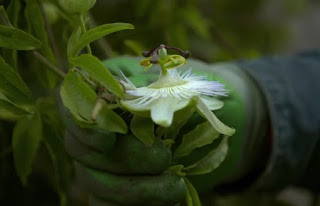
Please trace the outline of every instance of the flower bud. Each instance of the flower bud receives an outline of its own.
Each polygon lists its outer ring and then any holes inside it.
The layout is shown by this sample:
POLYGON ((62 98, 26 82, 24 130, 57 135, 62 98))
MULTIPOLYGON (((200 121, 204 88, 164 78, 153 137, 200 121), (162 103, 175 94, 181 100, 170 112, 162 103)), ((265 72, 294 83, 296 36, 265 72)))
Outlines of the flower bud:
POLYGON ((59 0, 59 3, 61 7, 69 13, 74 14, 78 14, 87 12, 87 11, 93 7, 96 2, 96 0, 59 0))

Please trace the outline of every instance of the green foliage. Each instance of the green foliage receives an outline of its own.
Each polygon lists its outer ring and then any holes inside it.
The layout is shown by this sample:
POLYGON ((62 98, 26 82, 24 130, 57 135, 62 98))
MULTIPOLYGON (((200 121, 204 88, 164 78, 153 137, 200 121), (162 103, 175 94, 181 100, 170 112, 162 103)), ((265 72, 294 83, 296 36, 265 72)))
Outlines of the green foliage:
POLYGON ((79 121, 83 121, 89 123, 93 123, 91 119, 91 115, 97 96, 95 92, 74 72, 70 71, 67 75, 61 88, 60 94, 62 99, 63 104, 67 107, 74 117, 79 121))
POLYGON ((42 124, 41 119, 39 113, 34 113, 34 114, 26 116, 18 121, 13 131, 12 144, 13 149, 14 161, 17 173, 20 179, 25 186, 27 183, 27 178, 31 172, 32 168, 32 164, 37 151, 41 140, 43 135, 42 132, 42 124))
POLYGON ((220 165, 226 157, 227 156, 228 148, 228 136, 225 136, 217 148, 209 152, 205 157, 194 164, 184 168, 185 172, 189 175, 196 175, 205 174, 211 172, 215 169, 220 166, 220 165))
POLYGON ((184 178, 184 180, 186 184, 187 188, 186 199, 187 206, 201 206, 201 204, 198 194, 196 190, 190 181, 186 178, 184 178))
MULTIPOLYGON (((88 31, 81 36, 75 41, 73 46, 70 46, 69 56, 71 57, 75 57, 85 46, 94 41, 102 37, 115 32, 128 29, 132 29, 134 28, 131 24, 121 23, 115 23, 111 24, 107 24, 96 27, 88 31)), ((79 36, 75 34, 74 36, 79 36)))
POLYGON ((94 5, 96 2, 96 0, 60 0, 58 1, 61 7, 65 9, 68 13, 75 14, 79 14, 84 13, 91 9, 94 5))
POLYGON ((120 85, 110 73, 106 67, 101 63, 101 61, 92 55, 88 54, 84 54, 82 55, 77 57, 70 61, 74 64, 79 67, 85 71, 95 80, 109 91, 121 98, 122 97, 123 99, 124 95, 124 91, 120 85))
POLYGON ((31 93, 29 89, 21 78, 18 74, 10 65, 6 64, 4 60, 0 56, 0 92, 6 96, 9 99, 16 104, 23 106, 30 104, 32 101, 31 93))
POLYGON ((27 33, 21 30, 12 27, 4 26, 0 25, 0 47, 16 50, 33 50, 41 47, 41 42, 27 33))
POLYGON ((182 144, 178 147, 176 151, 175 150, 174 158, 177 158, 188 155, 195 149, 212 143, 213 141, 219 137, 220 133, 215 130, 209 122, 204 122, 206 123, 199 124, 195 129, 183 136, 182 144))
POLYGON ((127 126, 123 119, 115 112, 112 110, 108 108, 107 104, 103 102, 102 105, 102 106, 96 119, 97 125, 100 128, 105 130, 122 134, 126 134, 128 129, 127 130, 127 126))
MULTIPOLYGON (((45 20, 44 20, 41 6, 37 0, 26 0, 25 16, 28 24, 28 29, 31 34, 42 42, 42 46, 39 51, 39 52, 53 64, 56 65, 56 60, 54 56, 52 47, 49 43, 48 37, 48 33, 45 26, 45 20)), ((56 86, 59 80, 57 74, 46 68, 48 66, 42 64, 36 61, 33 66, 37 70, 33 70, 37 77, 40 82, 45 86, 52 88, 56 86)))
POLYGON ((148 118, 140 117, 136 115, 134 115, 131 121, 130 128, 131 132, 140 140, 145 144, 148 145, 152 145, 154 141, 154 124, 152 120, 148 118))

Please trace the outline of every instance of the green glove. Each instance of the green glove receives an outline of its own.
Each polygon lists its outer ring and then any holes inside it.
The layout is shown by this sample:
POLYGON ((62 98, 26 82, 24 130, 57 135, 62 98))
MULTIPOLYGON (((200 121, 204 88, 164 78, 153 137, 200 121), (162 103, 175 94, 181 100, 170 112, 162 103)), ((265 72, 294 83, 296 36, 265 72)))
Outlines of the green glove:
MULTIPOLYGON (((69 120, 67 124, 65 143, 68 153, 81 164, 76 163, 76 170, 77 176, 92 196, 92 205, 104 203, 111 205, 174 205, 182 201, 186 194, 186 186, 182 177, 175 174, 165 169, 172 165, 172 153, 163 140, 157 138, 152 146, 146 146, 133 135, 121 135, 100 131, 96 129, 87 129, 81 128, 69 120)), ((204 175, 193 175, 188 177, 199 192, 207 192, 219 184, 236 180, 248 172, 259 161, 263 151, 260 146, 263 142, 261 136, 266 135, 266 116, 261 95, 254 83, 245 73, 232 64, 210 65, 194 60, 188 60, 188 64, 184 67, 191 67, 194 73, 204 75, 210 80, 220 81, 229 90, 228 97, 224 99, 224 107, 216 112, 217 117, 227 125, 234 127, 238 131, 229 140, 229 148, 227 157, 218 169, 204 175)), ((147 74, 139 64, 139 58, 131 57, 122 57, 108 60, 104 62, 108 69, 116 76, 120 76, 119 69, 137 87, 148 85, 158 79, 158 74, 152 69, 147 74)), ((194 150, 191 154, 173 161, 188 166, 202 159, 208 152, 218 146, 215 142, 199 149, 194 150)), ((179 131, 183 134, 189 132, 204 121, 200 115, 194 115, 179 131)), ((175 150, 181 141, 179 134, 171 150, 175 150)))

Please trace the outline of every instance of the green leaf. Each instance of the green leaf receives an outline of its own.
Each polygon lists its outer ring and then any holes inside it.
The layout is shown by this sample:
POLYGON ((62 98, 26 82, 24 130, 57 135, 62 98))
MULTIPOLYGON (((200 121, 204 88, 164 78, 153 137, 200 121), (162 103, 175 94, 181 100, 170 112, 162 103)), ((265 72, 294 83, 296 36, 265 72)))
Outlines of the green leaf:
POLYGON ((201 98, 198 98, 197 101, 197 105, 196 103, 197 110, 203 117, 207 119, 216 130, 222 134, 224 134, 228 136, 232 136, 235 132, 235 129, 229 127, 222 123, 214 114, 210 109, 204 102, 201 98))
POLYGON ((173 121, 170 127, 166 128, 165 129, 164 134, 164 138, 166 139, 170 138, 171 139, 175 139, 179 132, 182 127, 192 115, 195 112, 194 105, 190 106, 189 106, 181 110, 175 112, 173 121))
POLYGON ((124 92, 121 86, 108 70, 102 63, 100 60, 92 55, 88 54, 84 54, 82 55, 77 57, 72 60, 73 63, 77 66, 78 66, 87 72, 90 76, 101 84, 114 94, 121 98, 125 97, 124 96, 124 92))
POLYGON ((9 100, 1 93, 0 94, 0 117, 1 119, 12 120, 16 120, 23 116, 23 115, 30 114, 30 112, 26 111, 26 110, 16 105, 9 100))
POLYGON ((78 28, 77 26, 71 35, 68 41, 67 46, 67 54, 68 58, 72 58, 72 53, 74 49, 74 47, 76 43, 80 37, 82 33, 81 27, 79 25, 78 28))
POLYGON ((186 176, 186 173, 181 170, 185 167, 182 165, 174 165, 170 167, 169 166, 168 170, 173 172, 175 174, 182 177, 186 176))
POLYGON ((78 53, 88 44, 106 35, 119 31, 127 29, 134 29, 133 25, 125 23, 113 23, 111 24, 105 24, 94 28, 89 30, 84 34, 80 37, 74 46, 72 50, 71 55, 73 57, 77 56, 78 53))
POLYGON ((186 201, 187 205, 188 206, 201 206, 201 204, 198 194, 196 190, 192 184, 187 178, 183 178, 187 187, 186 201))
POLYGON ((67 205, 67 201, 68 186, 71 176, 71 161, 68 156, 65 150, 62 140, 63 140, 62 136, 60 135, 58 131, 62 128, 54 128, 53 129, 51 125, 44 124, 44 128, 46 132, 46 136, 44 140, 45 145, 48 151, 52 161, 54 168, 55 182, 58 194, 59 194, 61 206, 66 205, 67 205))
POLYGON ((1 4, 0 6, 0 21, 2 21, 2 22, 5 26, 9 26, 12 27, 11 23, 10 22, 9 18, 3 6, 1 4))
MULTIPOLYGON (((28 29, 31 34, 35 37, 41 41, 42 47, 38 51, 52 63, 56 65, 56 61, 53 52, 49 43, 48 36, 47 34, 43 16, 42 14, 41 5, 38 0, 26 0, 25 14, 28 25, 28 29)), ((50 88, 54 88, 58 83, 61 77, 46 67, 49 67, 41 62, 35 62, 32 68, 37 78, 41 83, 43 85, 50 88)))
POLYGON ((20 179, 24 185, 26 185, 28 176, 31 172, 32 168, 32 164, 38 148, 42 137, 42 124, 41 119, 39 113, 34 114, 25 116, 24 118, 19 120, 16 125, 13 131, 12 143, 14 160, 16 171, 20 179))
POLYGON ((17 27, 18 23, 18 21, 20 14, 21 7, 21 3, 19 0, 17 1, 10 1, 10 3, 7 8, 6 11, 6 12, 11 23, 14 27, 17 27))
POLYGON ((153 121, 149 118, 139 117, 141 116, 134 115, 131 121, 130 128, 130 129, 135 136, 146 145, 152 145, 154 141, 154 125, 153 121))
POLYGON ((204 158, 200 160, 196 163, 192 165, 185 168, 187 175, 197 175, 206 174, 211 172, 221 165, 220 164, 224 161, 224 160, 227 155, 228 149, 228 136, 224 136, 224 137, 221 142, 216 149, 215 149, 207 154, 204 158))
POLYGON ((102 108, 100 110, 96 119, 97 125, 100 128, 108 131, 121 133, 122 134, 126 134, 127 132, 127 126, 123 119, 115 112, 113 110, 109 109, 107 104, 103 102, 102 104, 102 108))
POLYGON ((21 30, 11 27, 0 25, 0 47, 17 50, 33 50, 41 47, 41 42, 29 34, 21 30))
POLYGON ((97 97, 96 93, 75 73, 73 71, 69 71, 61 87, 60 93, 64 106, 67 107, 74 117, 79 121, 92 122, 91 117, 91 113, 97 97))
POLYGON ((20 105, 30 104, 32 101, 31 93, 29 89, 21 78, 15 70, 9 65, 0 57, 0 92, 2 93, 15 104, 20 105))
MULTIPOLYGON (((11 22, 12 22, 13 27, 17 27, 18 25, 18 21, 20 14, 21 6, 21 2, 19 1, 10 1, 10 3, 7 8, 6 11, 7 14, 10 21, 11 22)), ((8 49, 2 49, 2 55, 3 57, 9 65, 10 65, 15 69, 17 69, 17 52, 16 50, 8 49)))
POLYGON ((210 123, 210 122, 207 121, 203 123, 198 125, 195 129, 188 133, 183 136, 182 144, 178 147, 176 151, 175 150, 174 158, 178 158, 180 157, 189 155, 194 149, 199 148, 208 144, 210 144, 216 139, 220 136, 219 132, 214 129, 210 123))

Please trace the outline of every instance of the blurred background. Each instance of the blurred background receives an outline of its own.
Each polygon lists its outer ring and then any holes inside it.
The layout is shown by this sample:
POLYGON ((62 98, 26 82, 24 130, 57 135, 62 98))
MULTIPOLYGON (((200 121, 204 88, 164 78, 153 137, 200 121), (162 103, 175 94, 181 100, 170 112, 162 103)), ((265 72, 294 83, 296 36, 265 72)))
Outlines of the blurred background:
MULTIPOLYGON (((126 54, 131 55, 140 55, 140 51, 150 49, 162 43, 191 51, 193 57, 207 62, 230 61, 240 59, 252 59, 267 55, 285 55, 320 47, 320 0, 314 0, 133 0, 97 0, 96 4, 90 12, 88 23, 91 27, 106 23, 121 22, 131 23, 135 26, 135 30, 125 31, 110 35, 93 43, 93 53, 103 59, 126 54)), ((59 205, 59 197, 54 188, 54 171, 50 162, 48 152, 44 147, 40 148, 28 186, 23 187, 15 173, 12 157, 12 150, 9 145, 13 126, 12 122, 0 121, 0 205, 40 206, 59 205)), ((244 192, 233 194, 216 194, 208 198, 214 206, 267 205, 320 206, 319 194, 304 189, 290 186, 281 192, 272 194, 248 194, 244 192)), ((42 1, 50 24, 54 28, 53 32, 57 35, 63 33, 64 39, 57 43, 61 51, 65 50, 67 40, 73 28, 61 17, 56 7, 48 1, 42 1)), ((86 197, 76 183, 72 181, 69 194, 71 198, 70 204, 79 206, 86 205, 86 197)), ((0 4, 6 6, 11 2, 7 0, 0 0, 0 4)), ((25 27, 23 20, 19 25, 25 27)))
POLYGON ((222 61, 243 58, 255 58, 263 55, 282 54, 288 54, 320 46, 320 0, 314 0, 190 0, 137 0, 133 1, 127 0, 98 0, 96 5, 92 10, 92 16, 96 24, 111 22, 128 22, 133 24, 136 29, 132 31, 110 36, 107 40, 110 48, 109 55, 115 55, 119 53, 132 53, 140 49, 149 49, 161 43, 173 45, 192 52, 192 56, 209 62, 222 61))

